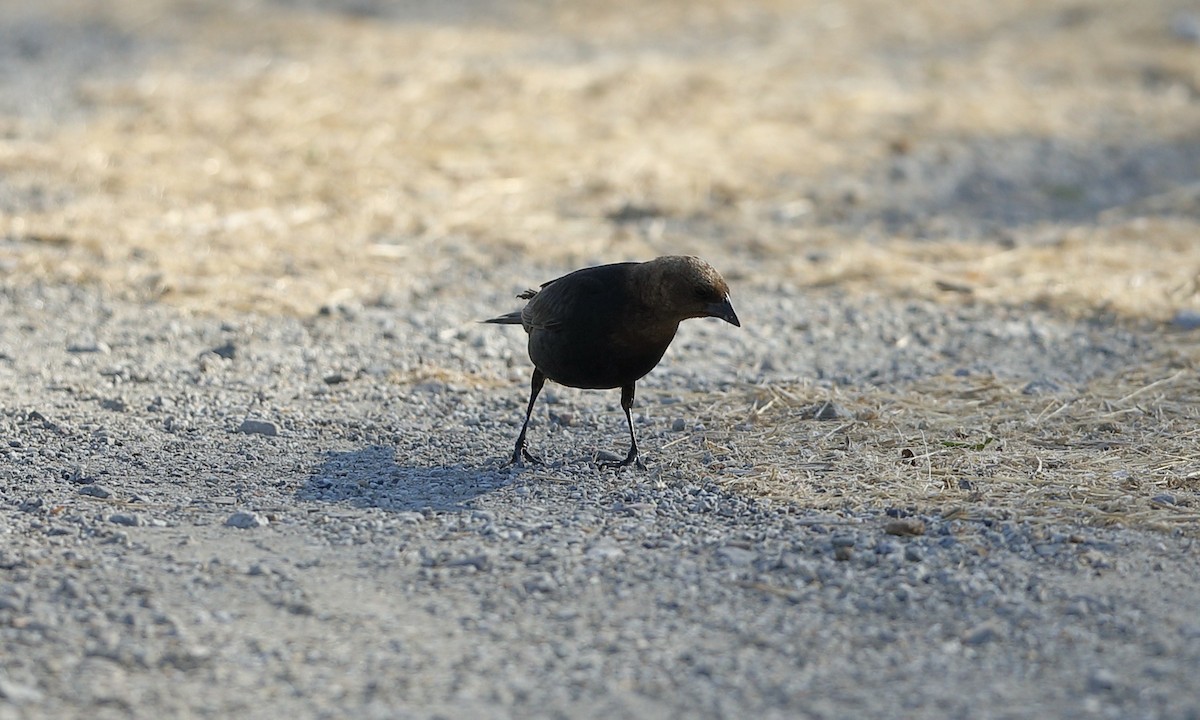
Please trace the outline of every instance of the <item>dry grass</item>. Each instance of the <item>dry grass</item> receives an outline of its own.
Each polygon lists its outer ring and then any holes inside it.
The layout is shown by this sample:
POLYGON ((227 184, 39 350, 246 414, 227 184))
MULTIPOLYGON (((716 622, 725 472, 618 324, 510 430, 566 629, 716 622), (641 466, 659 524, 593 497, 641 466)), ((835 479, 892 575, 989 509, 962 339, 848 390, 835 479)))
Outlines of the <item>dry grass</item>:
POLYGON ((809 285, 837 287, 856 292, 881 289, 896 296, 935 298, 945 294, 966 295, 978 301, 1000 304, 1032 303, 1083 316, 1103 311, 1126 317, 1165 320, 1180 308, 1200 309, 1200 223, 1193 219, 1142 217, 1112 225, 1050 229, 1050 242, 1011 246, 997 243, 937 242, 893 239, 880 243, 855 242, 833 254, 831 262, 807 270, 809 285))
POLYGON ((93 83, 82 90, 97 112, 87 122, 34 131, 11 119, 0 143, 0 169, 10 184, 65 189, 68 201, 0 217, 0 232, 12 239, 0 259, 14 276, 105 284, 112 292, 153 297, 205 311, 245 309, 307 313, 325 302, 430 293, 428 278, 451 269, 486 271, 509 257, 533 255, 556 269, 591 261, 685 250, 715 256, 725 266, 762 267, 799 284, 882 287, 900 294, 936 294, 935 280, 967 286, 983 300, 1042 301, 1072 309, 1106 307, 1123 314, 1163 318, 1179 307, 1199 304, 1196 194, 1170 188, 1085 227, 1049 222, 1014 228, 1007 244, 980 237, 914 240, 817 224, 791 227, 766 220, 774 213, 802 213, 840 195, 839 182, 943 139, 1046 138, 1079 144, 1179 142, 1200 129, 1200 106, 1189 98, 1200 85, 1193 47, 1164 40, 1173 5, 1115 0, 936 3, 828 2, 609 3, 530 5, 525 24, 410 24, 255 4, 154 0, 108 4, 105 19, 126 32, 155 35, 175 47, 129 81, 93 83), (627 204, 651 209, 667 222, 632 228, 605 217, 627 204), (697 220, 717 229, 715 237, 697 237, 686 228, 697 220), (813 251, 831 258, 820 268, 802 262, 813 251))
POLYGON ((1076 394, 1023 394, 1022 388, 983 378, 937 377, 900 390, 844 389, 827 392, 808 387, 752 387, 710 402, 695 401, 690 407, 709 428, 701 445, 680 440, 669 449, 690 471, 709 474, 731 487, 823 509, 909 508, 961 517, 1008 517, 1200 532, 1200 400, 1200 378, 1194 361, 1179 357, 1180 365, 1130 373, 1095 383, 1076 394), (818 421, 813 416, 827 402, 838 408, 838 416, 818 421))

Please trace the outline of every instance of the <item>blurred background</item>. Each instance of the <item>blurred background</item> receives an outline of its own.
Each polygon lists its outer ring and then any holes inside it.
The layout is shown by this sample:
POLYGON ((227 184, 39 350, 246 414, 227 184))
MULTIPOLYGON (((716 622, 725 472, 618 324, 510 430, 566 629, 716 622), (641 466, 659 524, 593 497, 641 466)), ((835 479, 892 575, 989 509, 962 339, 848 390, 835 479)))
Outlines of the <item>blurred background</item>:
POLYGON ((1001 303, 1041 303, 1069 313, 1103 313, 1187 325, 1200 307, 1200 6, 1179 0, 917 0, 714 0, 710 2, 385 2, 381 0, 48 0, 0 5, 0 267, 9 282, 89 283, 120 296, 172 303, 201 312, 309 313, 329 303, 413 305, 485 294, 489 301, 583 264, 684 253, 706 256, 744 290, 800 287, 812 292, 863 292, 1001 303))

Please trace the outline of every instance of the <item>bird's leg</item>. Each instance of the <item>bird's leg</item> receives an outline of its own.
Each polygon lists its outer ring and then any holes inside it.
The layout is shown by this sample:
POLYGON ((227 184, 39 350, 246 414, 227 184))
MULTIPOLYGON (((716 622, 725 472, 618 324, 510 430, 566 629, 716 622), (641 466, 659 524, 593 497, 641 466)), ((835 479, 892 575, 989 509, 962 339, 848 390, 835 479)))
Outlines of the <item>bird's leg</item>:
POLYGON ((646 466, 639 456, 639 452, 632 422, 631 411, 635 394, 635 383, 630 383, 622 386, 621 405, 627 420, 631 439, 631 446, 626 458, 622 461, 614 463, 602 463, 601 467, 608 468, 623 467, 634 463, 640 470, 646 470, 646 466))
POLYGON ((522 457, 532 463, 541 464, 541 459, 531 454, 525 447, 527 428, 535 402, 545 382, 545 374, 535 367, 531 381, 531 394, 524 422, 517 440, 511 460, 511 464, 520 464, 522 457))

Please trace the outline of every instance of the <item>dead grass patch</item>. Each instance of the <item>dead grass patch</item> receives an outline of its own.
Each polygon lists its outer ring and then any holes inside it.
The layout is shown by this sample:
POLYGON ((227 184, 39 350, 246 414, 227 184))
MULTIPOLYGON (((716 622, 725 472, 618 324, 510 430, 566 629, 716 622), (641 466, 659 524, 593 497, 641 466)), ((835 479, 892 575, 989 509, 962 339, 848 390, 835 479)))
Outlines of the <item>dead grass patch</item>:
POLYGON ((1200 532, 1200 384, 1194 357, 1183 364, 1133 372, 1095 382, 1076 393, 1032 394, 995 378, 949 376, 929 379, 900 389, 852 389, 818 390, 809 386, 756 386, 689 406, 709 429, 695 440, 685 436, 667 446, 689 471, 712 475, 731 488, 821 509, 907 508, 951 516, 1008 517, 1200 532), (826 402, 837 408, 836 413, 820 412, 826 402))
POLYGON ((790 228, 771 219, 821 202, 823 178, 855 178, 897 151, 948 137, 1048 137, 1079 142, 1178 140, 1200 128, 1200 112, 1186 91, 1199 86, 1192 48, 1162 41, 1171 5, 1110 0, 959 4, 789 1, 693 3, 564 3, 523 7, 530 23, 445 25, 365 20, 335 13, 293 12, 271 3, 198 5, 182 0, 106 4, 109 22, 131 34, 156 32, 177 46, 131 82, 93 83, 81 89, 96 112, 85 122, 33 134, 6 120, 0 144, 0 169, 11 184, 65 189, 65 202, 0 215, 0 264, 13 277, 104 284, 112 293, 155 298, 206 311, 310 312, 326 302, 430 295, 430 278, 530 259, 555 268, 674 252, 700 253, 729 268, 770 269, 771 278, 936 295, 937 281, 967 288, 986 301, 1043 300, 1070 308, 1103 306, 1138 316, 1165 317, 1182 304, 1197 305, 1198 217, 1192 196, 1150 199, 1099 225, 1014 228, 1015 245, 861 236, 829 226, 790 228), (642 208, 663 222, 613 222, 624 207, 642 208), (796 259, 825 251, 834 261, 818 269, 796 259), (719 229, 716 237, 698 237, 687 229, 696 220, 719 229))
POLYGON ((1081 316, 1107 312, 1126 317, 1165 320, 1181 308, 1200 309, 1200 222, 1186 218, 1137 217, 1103 225, 1029 229, 1030 242, 1007 244, 992 242, 930 242, 897 238, 873 242, 858 240, 827 243, 827 261, 814 265, 796 257, 792 261, 792 275, 811 287, 837 287, 850 292, 879 291, 903 297, 941 298, 956 297, 997 304, 1034 304, 1081 316))

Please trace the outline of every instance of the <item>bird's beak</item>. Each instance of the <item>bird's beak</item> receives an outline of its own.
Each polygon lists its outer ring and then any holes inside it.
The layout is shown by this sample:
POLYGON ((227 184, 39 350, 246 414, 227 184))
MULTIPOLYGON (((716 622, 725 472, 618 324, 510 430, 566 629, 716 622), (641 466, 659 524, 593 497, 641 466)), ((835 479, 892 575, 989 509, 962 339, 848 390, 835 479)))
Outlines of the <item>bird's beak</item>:
POLYGON ((705 306, 705 312, 707 316, 716 317, 721 319, 737 327, 740 327, 740 322, 735 312, 729 299, 726 297, 722 302, 716 303, 711 303, 705 306))

